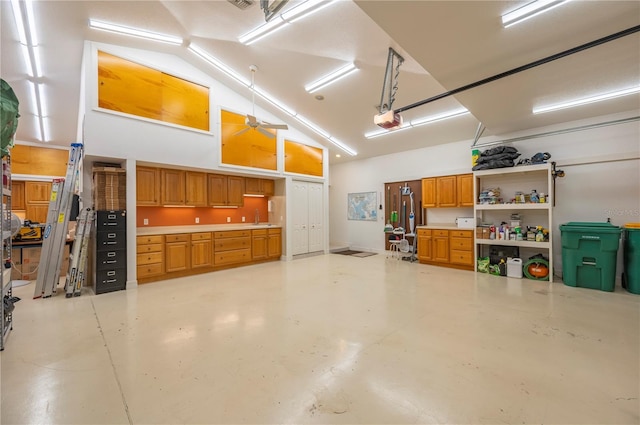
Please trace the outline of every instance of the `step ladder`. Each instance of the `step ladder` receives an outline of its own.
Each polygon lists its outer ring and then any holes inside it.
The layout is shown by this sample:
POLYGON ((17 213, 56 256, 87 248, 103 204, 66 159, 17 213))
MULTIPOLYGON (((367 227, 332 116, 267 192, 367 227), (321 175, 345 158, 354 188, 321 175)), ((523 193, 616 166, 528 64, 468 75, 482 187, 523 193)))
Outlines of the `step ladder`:
POLYGON ((66 175, 64 179, 54 179, 53 181, 46 226, 44 230, 40 262, 34 293, 34 298, 49 297, 56 292, 60 276, 60 271, 68 227, 69 218, 73 196, 79 176, 79 168, 81 164, 83 152, 83 143, 72 143, 70 149, 66 175))
POLYGON ((86 272, 89 247, 89 241, 93 224, 95 217, 95 211, 91 208, 87 208, 82 210, 78 219, 77 224, 74 244, 70 258, 69 268, 65 284, 66 297, 80 296, 82 287, 86 278, 86 272))

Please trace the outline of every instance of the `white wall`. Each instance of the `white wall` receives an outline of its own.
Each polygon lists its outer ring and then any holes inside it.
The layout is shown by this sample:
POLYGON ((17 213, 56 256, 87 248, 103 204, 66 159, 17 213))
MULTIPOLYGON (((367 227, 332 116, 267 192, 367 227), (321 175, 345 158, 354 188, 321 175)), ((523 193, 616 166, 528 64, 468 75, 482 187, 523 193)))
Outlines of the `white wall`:
MULTIPOLYGON (((557 181, 553 239, 556 265, 556 271, 561 270, 561 246, 558 225, 571 221, 606 221, 608 217, 616 225, 640 221, 640 125, 638 121, 633 122, 526 140, 510 144, 521 152, 521 158, 530 157, 538 152, 548 152, 567 176, 557 181)), ((384 194, 384 183, 391 181, 414 180, 424 177, 469 172, 471 168, 471 139, 456 143, 443 145, 332 166, 330 172, 330 231, 331 245, 338 245, 378 252, 384 251, 384 213, 379 211, 379 222, 349 221, 346 216, 347 210, 346 202, 348 193, 374 191, 384 194)), ((593 124, 633 116, 627 113, 527 131, 530 135, 593 124)), ((622 256, 620 250, 618 272, 622 270, 622 256)), ((505 139, 523 135, 514 133, 500 138, 505 139)), ((496 140, 495 138, 480 139, 481 144, 496 140)), ((448 212, 438 211, 439 219, 448 212)))

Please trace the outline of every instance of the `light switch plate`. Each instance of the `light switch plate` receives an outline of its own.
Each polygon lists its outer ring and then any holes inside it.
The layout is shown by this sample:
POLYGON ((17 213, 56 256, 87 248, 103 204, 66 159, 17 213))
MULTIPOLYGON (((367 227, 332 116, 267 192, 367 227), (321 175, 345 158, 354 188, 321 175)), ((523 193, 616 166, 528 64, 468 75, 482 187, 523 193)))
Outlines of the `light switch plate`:
POLYGON ((230 223, 231 221, 231 217, 227 217, 227 223, 230 223))
POLYGON ((143 225, 147 225, 149 224, 149 220, 146 218, 144 219, 143 220, 143 225))
POLYGON ((195 223, 198 224, 199 224, 200 220, 199 221, 199 217, 195 217, 195 223))

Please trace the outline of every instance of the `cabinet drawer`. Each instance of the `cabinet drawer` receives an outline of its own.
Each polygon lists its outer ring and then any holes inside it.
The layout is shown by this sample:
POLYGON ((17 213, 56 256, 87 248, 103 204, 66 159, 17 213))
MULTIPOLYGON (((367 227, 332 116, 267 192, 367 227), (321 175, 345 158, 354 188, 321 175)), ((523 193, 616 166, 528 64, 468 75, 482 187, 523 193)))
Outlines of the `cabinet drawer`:
POLYGON ((469 265, 473 265, 473 252, 469 251, 451 250, 449 262, 454 264, 469 265))
POLYGON ((102 270, 108 268, 112 269, 115 268, 126 268, 127 262, 126 250, 119 250, 115 251, 111 250, 106 251, 100 251, 96 252, 96 266, 97 270, 102 270))
POLYGON ((107 231, 113 229, 122 230, 126 230, 126 211, 97 211, 96 224, 98 231, 107 231))
POLYGON ((473 240, 469 238, 451 237, 450 240, 450 248, 453 250, 469 251, 473 250, 473 240))
POLYGON ((149 244, 137 245, 137 251, 136 251, 138 254, 152 252, 162 252, 163 250, 163 244, 161 243, 152 243, 154 244, 149 244))
POLYGON ((255 229, 257 230, 253 230, 253 236, 262 236, 267 235, 267 229, 255 229))
POLYGON ((168 235, 165 235, 165 239, 166 243, 177 242, 189 242, 190 240, 190 234, 172 234, 168 235))
POLYGON ((218 252, 221 251, 227 251, 241 249, 249 249, 251 246, 251 242, 250 238, 246 237, 241 237, 239 238, 216 239, 214 243, 214 251, 218 252))
POLYGON ((431 236, 432 234, 432 230, 428 229, 418 229, 417 234, 420 236, 431 236))
POLYGON ((268 229, 268 234, 270 235, 281 234, 281 230, 280 228, 276 228, 274 229, 268 229))
POLYGON ((113 290, 118 289, 122 289, 126 288, 126 269, 110 269, 106 270, 96 271, 96 293, 108 292, 103 289, 109 289, 113 290))
POLYGON ((251 236, 251 230, 238 230, 234 231, 224 231, 214 232, 214 238, 218 239, 221 238, 231 238, 246 237, 251 236))
POLYGON ((164 236, 162 235, 150 235, 148 236, 137 236, 137 243, 138 245, 143 244, 160 244, 164 243, 164 236))
POLYGON ((448 237, 449 236, 449 232, 448 230, 438 229, 434 229, 432 232, 433 236, 444 236, 448 237))
POLYGON ((123 231, 100 231, 96 232, 96 243, 98 251, 111 250, 126 249, 126 231, 122 230, 123 231))
POLYGON ((251 253, 250 249, 241 249, 237 250, 231 251, 226 252, 214 253, 214 265, 222 265, 235 264, 249 262, 251 259, 251 253))
POLYGON ((204 232, 200 233, 192 233, 191 235, 191 239, 192 241, 205 240, 210 240, 211 238, 211 233, 209 232, 204 232))
POLYGON ((453 230, 451 231, 450 232, 450 236, 454 237, 465 238, 472 238, 473 236, 473 231, 463 230, 453 230))
POLYGON ((137 268, 137 278, 139 279, 163 274, 164 272, 163 268, 163 264, 159 263, 158 264, 138 265, 137 268))
POLYGON ((164 256, 162 252, 155 252, 151 253, 137 254, 137 265, 145 265, 158 263, 162 263, 164 256))

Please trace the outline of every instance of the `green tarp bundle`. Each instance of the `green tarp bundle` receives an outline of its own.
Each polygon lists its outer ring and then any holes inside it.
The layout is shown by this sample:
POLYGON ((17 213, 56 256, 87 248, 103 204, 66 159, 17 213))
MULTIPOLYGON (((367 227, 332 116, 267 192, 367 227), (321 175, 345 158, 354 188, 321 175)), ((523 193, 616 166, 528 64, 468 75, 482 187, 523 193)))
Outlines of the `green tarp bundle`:
POLYGON ((19 112, 18 114, 19 102, 10 85, 4 80, 0 78, 0 147, 1 155, 4 156, 8 153, 9 148, 13 146, 13 140, 18 124, 19 112))

